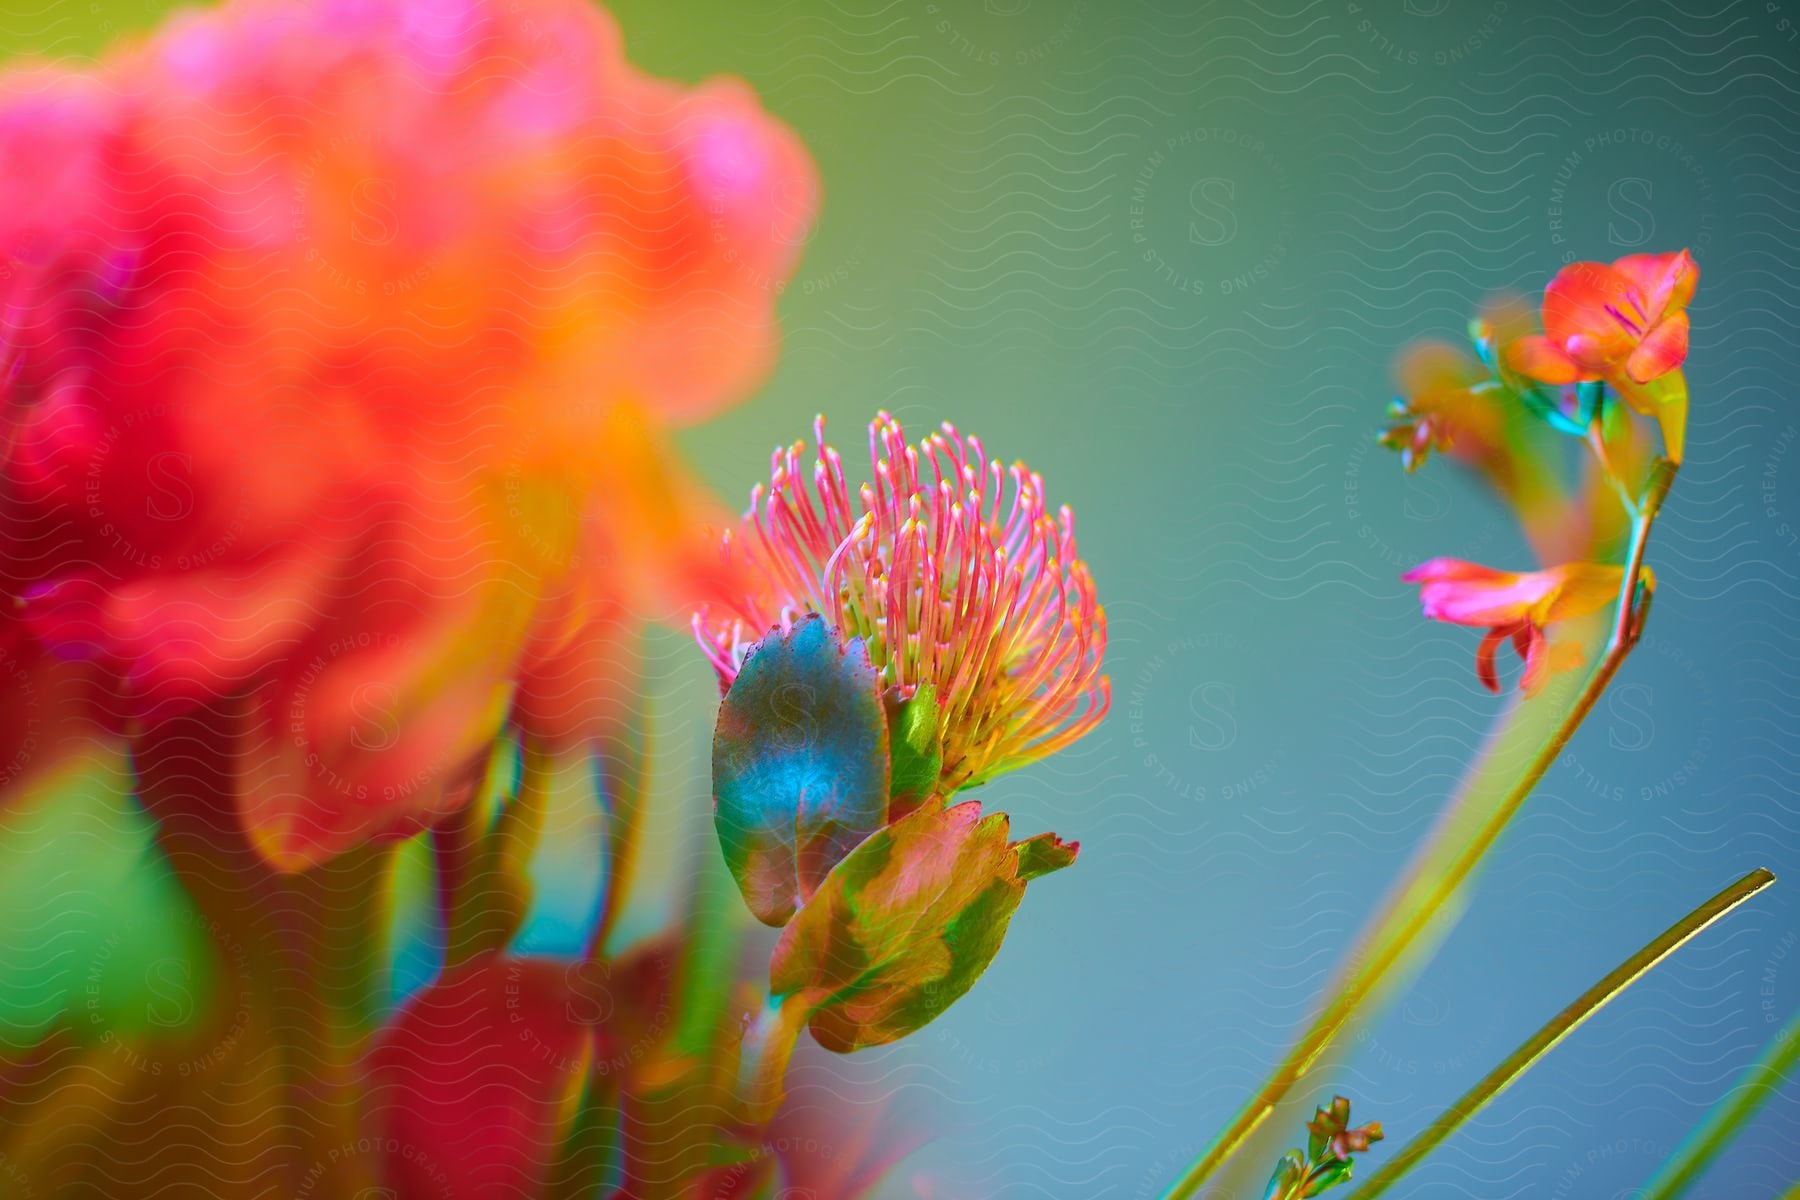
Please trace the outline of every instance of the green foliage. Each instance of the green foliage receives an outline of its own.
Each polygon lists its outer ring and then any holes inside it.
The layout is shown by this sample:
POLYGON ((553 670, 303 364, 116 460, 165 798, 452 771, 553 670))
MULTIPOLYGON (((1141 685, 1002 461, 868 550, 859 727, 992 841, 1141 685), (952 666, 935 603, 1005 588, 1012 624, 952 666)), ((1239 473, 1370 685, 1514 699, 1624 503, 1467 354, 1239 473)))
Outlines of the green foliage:
POLYGON ((906 698, 896 689, 890 689, 883 699, 888 721, 891 762, 889 818, 896 819, 909 813, 936 790, 942 768, 943 750, 938 728, 940 711, 933 686, 927 682, 906 698))
POLYGON ((0 976, 0 1045, 27 1046, 61 1026, 80 1042, 181 1029, 203 1016, 195 999, 212 993, 207 983, 218 969, 212 941, 195 911, 154 850, 149 825, 129 797, 130 773, 120 757, 98 756, 66 763, 54 773, 12 794, 0 819, 0 961, 16 965, 0 976))
POLYGON ((839 1053, 894 1041, 923 1027, 969 990, 995 957, 1030 876, 1074 860, 1074 847, 1051 848, 1040 839, 1010 844, 1005 814, 982 817, 977 801, 945 808, 937 801, 869 837, 836 868, 784 932, 771 961, 771 994, 778 998, 806 996, 810 1010, 808 1025, 820 1044, 839 1053))

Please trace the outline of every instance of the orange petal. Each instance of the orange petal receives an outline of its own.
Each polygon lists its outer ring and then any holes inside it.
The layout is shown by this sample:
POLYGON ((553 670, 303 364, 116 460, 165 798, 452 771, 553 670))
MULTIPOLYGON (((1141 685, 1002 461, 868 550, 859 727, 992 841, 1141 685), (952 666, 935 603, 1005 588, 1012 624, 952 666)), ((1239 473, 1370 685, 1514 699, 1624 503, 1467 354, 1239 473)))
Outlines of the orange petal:
POLYGON ((593 502, 600 519, 589 521, 584 569, 594 576, 594 592, 630 598, 630 615, 682 628, 697 605, 726 602, 746 592, 745 582, 735 576, 742 568, 721 558, 712 530, 730 525, 731 513, 693 474, 662 430, 639 408, 623 404, 615 406, 597 439, 609 465, 593 502))
POLYGON ((1587 372, 1558 345, 1545 336, 1532 335, 1521 338, 1507 346, 1505 354, 1508 364, 1516 371, 1531 378, 1550 385, 1563 385, 1575 383, 1587 376, 1587 372))
POLYGON ((529 736, 557 752, 595 744, 619 724, 640 701, 641 661, 637 622, 615 604, 593 603, 586 620, 575 628, 571 636, 541 646, 535 645, 520 668, 511 719, 529 736))
POLYGON ((1484 381, 1488 374, 1479 362, 1461 348, 1440 342, 1428 341, 1414 344, 1404 351, 1396 366, 1396 380, 1400 392, 1409 397, 1419 397, 1451 392, 1460 392, 1484 381))
POLYGON ((1539 625, 1547 625, 1587 615, 1605 608, 1618 597, 1623 579, 1623 569, 1619 565, 1588 562, 1564 563, 1540 573, 1552 581, 1553 585, 1546 602, 1535 616, 1539 625))
POLYGON ((1447 557, 1438 557, 1426 561, 1413 568, 1401 576, 1402 581, 1412 583, 1476 580, 1500 581, 1515 578, 1515 574, 1464 560, 1447 557))
POLYGON ((468 800, 467 780, 503 726, 510 691, 502 682, 472 673, 447 678, 441 690, 419 699, 404 692, 413 673, 385 662, 344 660, 319 676, 308 689, 257 697, 245 718, 240 741, 232 746, 236 806, 246 837, 266 862, 282 871, 298 871, 322 862, 371 837, 408 835, 468 800))
POLYGON ((1497 694, 1501 690, 1496 667, 1496 654, 1499 647, 1509 635, 1508 630, 1501 628, 1497 628, 1487 631, 1477 649, 1476 662, 1477 675, 1483 686, 1489 691, 1497 694))
POLYGON ((1527 696, 1535 695, 1547 677, 1546 639, 1542 630, 1534 626, 1527 626, 1523 637, 1515 637, 1515 648, 1519 649, 1524 666, 1519 682, 1520 690, 1527 696), (1519 648, 1520 640, 1525 644, 1519 648))
POLYGON ((1603 339, 1583 334, 1577 334, 1568 338, 1564 348, 1568 357, 1582 369, 1586 378, 1595 378, 1606 371, 1616 357, 1613 347, 1603 339))
POLYGON ((1626 278, 1638 289, 1645 302, 1645 312, 1655 321, 1685 309, 1695 291, 1699 269, 1686 249, 1675 253, 1626 256, 1616 261, 1612 268, 1626 278))
POLYGON ((1633 282, 1603 263, 1577 262, 1564 267, 1546 289, 1543 311, 1544 331, 1551 341, 1565 348, 1572 337, 1591 338, 1599 353, 1610 361, 1629 355, 1639 337, 1622 325, 1615 312, 1635 317, 1637 307, 1630 302, 1634 287, 1633 282))
POLYGON ((1684 362, 1688 352, 1689 319, 1685 311, 1679 311, 1654 327, 1630 357, 1626 365, 1627 374, 1637 383, 1646 383, 1675 369, 1684 362))
POLYGON ((1513 293, 1499 293, 1488 298, 1483 304, 1474 324, 1479 336, 1490 338, 1498 345, 1507 345, 1533 333, 1537 327, 1538 315, 1536 306, 1524 297, 1513 293))

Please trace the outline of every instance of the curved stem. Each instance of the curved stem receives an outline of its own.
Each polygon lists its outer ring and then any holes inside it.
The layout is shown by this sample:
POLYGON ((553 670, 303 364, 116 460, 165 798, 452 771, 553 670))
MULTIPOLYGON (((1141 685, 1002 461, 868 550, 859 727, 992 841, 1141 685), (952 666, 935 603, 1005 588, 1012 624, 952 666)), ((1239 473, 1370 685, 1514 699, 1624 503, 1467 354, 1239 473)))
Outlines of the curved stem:
POLYGON ((599 914, 589 934, 583 955, 586 961, 597 961, 606 954, 609 939, 622 910, 633 875, 643 824, 649 777, 649 714, 633 705, 599 741, 604 773, 601 800, 607 816, 605 871, 599 914))
MULTIPOLYGON (((1776 880, 1769 871, 1759 868, 1708 900, 1636 952, 1549 1021, 1458 1100, 1353 1194, 1353 1200, 1374 1200, 1382 1194, 1596 1012, 1693 937, 1776 880)), ((1665 1193, 1646 1192, 1646 1200, 1660 1200, 1665 1193)), ((1750 1103, 1757 1104, 1774 1090, 1768 1088, 1750 1103)))
POLYGON ((1602 418, 1597 412, 1589 424, 1587 436, 1588 443, 1605 477, 1627 514, 1635 519, 1640 515, 1640 509, 1614 468, 1606 445, 1602 418))
POLYGON ((496 817, 485 805, 486 795, 473 795, 460 811, 433 830, 432 843, 437 865, 438 902, 445 926, 445 969, 505 947, 524 924, 532 901, 531 862, 545 829, 556 779, 556 762, 545 747, 530 740, 517 746, 516 784, 496 817))
POLYGON ((743 1110, 741 1115, 747 1124, 759 1127, 773 1118, 785 1096, 785 1074, 799 1037, 820 998, 806 991, 783 997, 770 999, 761 1013, 745 1031, 738 1071, 738 1098, 743 1110))
POLYGON ((1676 465, 1659 459, 1633 516, 1620 593, 1606 651, 1575 700, 1500 803, 1442 870, 1432 870, 1434 846, 1415 858, 1406 878, 1359 940, 1368 957, 1345 973, 1331 998, 1260 1089, 1164 1194, 1164 1200, 1188 1200, 1274 1112, 1276 1106, 1328 1049, 1368 997, 1403 958, 1406 950, 1430 928, 1437 913, 1463 886, 1586 719, 1642 634, 1646 607, 1637 603, 1649 534, 1675 476, 1676 465))
MULTIPOLYGON (((1734 1082, 1731 1088, 1642 1190, 1642 1200, 1673 1200, 1686 1195, 1718 1155, 1778 1091, 1800 1060, 1800 1011, 1796 1012, 1756 1059, 1734 1082)), ((1800 1183, 1787 1195, 1800 1197, 1800 1183)))

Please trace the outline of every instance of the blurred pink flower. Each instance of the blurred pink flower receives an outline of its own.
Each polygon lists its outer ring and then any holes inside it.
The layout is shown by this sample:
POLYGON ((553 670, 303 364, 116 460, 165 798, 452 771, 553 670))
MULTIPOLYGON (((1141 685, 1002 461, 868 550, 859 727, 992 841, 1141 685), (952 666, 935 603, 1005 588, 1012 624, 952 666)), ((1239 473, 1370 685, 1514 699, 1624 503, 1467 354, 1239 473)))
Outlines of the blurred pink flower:
POLYGON ((369 1050, 364 1067, 368 1084, 363 1113, 381 1151, 382 1180, 405 1198, 540 1195, 547 1174, 554 1170, 597 1062, 610 1052, 605 1025, 628 1000, 606 967, 548 958, 486 957, 455 968, 414 996, 369 1050))
POLYGON ((1580 647, 1574 642, 1551 642, 1547 631, 1550 625, 1598 612, 1617 598, 1624 579, 1622 566, 1576 561, 1532 572, 1508 572, 1453 558, 1433 558, 1401 576, 1405 582, 1420 584, 1422 612, 1429 619, 1488 630, 1477 650, 1477 674, 1486 689, 1500 691, 1495 659, 1501 644, 1510 639, 1525 665, 1519 686, 1528 694, 1536 693, 1554 672, 1580 665, 1580 647))
POLYGON ((0 464, 0 590, 14 599, 0 623, 0 654, 32 679, 77 675, 94 690, 89 730, 126 733, 141 750, 174 724, 205 731, 191 753, 228 756, 233 801, 252 844, 273 864, 302 868, 372 835, 413 829, 458 802, 454 786, 509 718, 554 743, 588 738, 632 676, 632 630, 646 616, 671 616, 725 587, 718 562, 689 538, 712 508, 665 445, 665 431, 740 398, 767 370, 776 346, 771 304, 813 212, 817 183, 803 148, 735 82, 689 88, 644 77, 625 62, 613 23, 583 0, 246 0, 183 16, 89 72, 33 67, 0 78, 0 464))

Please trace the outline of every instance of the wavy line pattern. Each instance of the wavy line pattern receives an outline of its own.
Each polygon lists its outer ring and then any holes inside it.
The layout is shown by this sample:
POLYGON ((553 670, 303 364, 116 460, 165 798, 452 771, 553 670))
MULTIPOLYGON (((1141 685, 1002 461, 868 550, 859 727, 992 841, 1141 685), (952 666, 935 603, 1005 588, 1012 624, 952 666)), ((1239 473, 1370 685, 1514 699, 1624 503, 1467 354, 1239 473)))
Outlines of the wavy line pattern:
MULTIPOLYGON (((817 1069, 935 1111, 950 1130, 916 1164, 960 1186, 928 1194, 909 1166, 890 1194, 1076 1199, 1154 1196, 1259 1079, 1313 1005, 1341 950, 1430 822, 1499 708, 1472 680, 1472 638, 1421 622, 1399 571, 1433 553, 1523 563, 1527 550, 1479 491, 1431 467, 1409 480, 1373 442, 1395 348, 1420 335, 1454 336, 1483 294, 1535 290, 1564 259, 1691 245, 1703 267, 1689 371, 1696 397, 1688 464, 1651 550, 1661 589, 1649 639, 1504 843, 1443 952, 1361 1041, 1339 1084, 1396 1136, 1428 1119, 1547 1016, 1695 898, 1752 865, 1800 870, 1800 404, 1800 0, 776 0, 767 4, 615 2, 634 59, 655 72, 744 74, 819 159, 825 207, 782 303, 782 366, 763 397, 684 438, 714 484, 735 497, 760 473, 768 445, 800 435, 817 410, 846 432, 883 406, 913 425, 947 418, 1022 455, 1073 505, 1111 623, 1115 710, 1101 731, 1069 752, 989 787, 1022 834, 1049 827, 1084 841, 1080 867, 1035 888, 997 963, 968 998, 913 1040, 817 1069)), ((1421 1169, 1408 1196, 1609 1200, 1636 1187, 1800 1001, 1800 892, 1786 885, 1699 942, 1602 1014, 1421 1169)), ((670 647, 646 664, 663 717, 661 795, 702 796, 710 681, 698 660, 670 647)), ((1771 1106, 1698 1194, 1774 1197, 1800 1174, 1800 1092, 1771 1106)), ((56 53, 91 52, 95 32, 63 6, 18 6, 0 18, 0 40, 56 53)), ((632 925, 654 926, 692 865, 682 849, 648 861, 632 925)), ((56 956, 74 918, 47 908, 9 954, 56 956)), ((197 1130, 207 1114, 168 1114, 127 1157, 197 1130)), ((697 829, 692 812, 661 811, 662 832, 697 829)), ((111 20, 142 26, 150 10, 122 4, 111 20)), ((69 1048, 38 1072, 85 1069, 69 1048)))
MULTIPOLYGON (((1425 1120, 1680 905, 1752 864, 1795 867, 1795 643, 1787 623, 1800 570, 1800 422, 1794 408, 1800 11, 1765 3, 1308 2, 939 5, 874 1, 783 6, 774 19, 731 22, 743 68, 822 153, 827 213, 801 274, 857 235, 866 247, 852 291, 785 297, 786 359, 770 395, 696 441, 718 479, 772 420, 796 430, 815 407, 846 423, 874 405, 1005 434, 1074 506, 1111 621, 1115 711, 1101 732, 1070 754, 995 785, 1001 808, 1085 839, 1081 870, 1038 890, 982 987, 918 1040, 883 1053, 897 1087, 925 1088, 960 1128, 937 1153, 970 1171, 970 1194, 1011 1197, 1153 1196, 1253 1084, 1312 1005, 1342 947, 1428 824, 1498 710, 1471 678, 1469 638, 1421 623, 1398 572, 1433 553, 1528 562, 1509 520, 1464 481, 1429 469, 1408 480, 1372 441, 1394 348, 1420 335, 1456 336, 1473 304, 1492 290, 1534 291, 1563 260, 1690 244, 1704 265, 1691 372, 1698 396, 1689 465, 1651 553, 1664 588, 1650 640, 1511 834, 1443 954, 1360 1044, 1342 1084, 1395 1131, 1425 1120), (1074 33, 1041 55, 1019 52, 1042 44, 1080 12, 1074 33)), ((1800 904, 1781 888, 1597 1020, 1421 1171, 1410 1195, 1610 1198, 1628 1194, 1800 999, 1800 968, 1778 954, 1800 904)), ((1769 1195, 1800 1172, 1794 1106, 1775 1105, 1708 1186, 1769 1195)))

